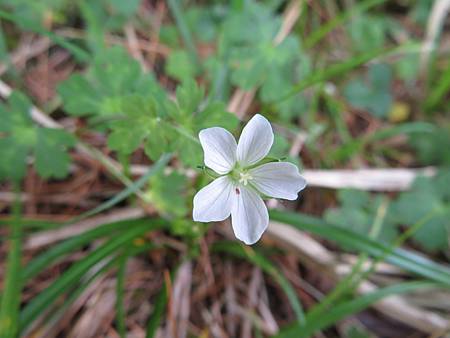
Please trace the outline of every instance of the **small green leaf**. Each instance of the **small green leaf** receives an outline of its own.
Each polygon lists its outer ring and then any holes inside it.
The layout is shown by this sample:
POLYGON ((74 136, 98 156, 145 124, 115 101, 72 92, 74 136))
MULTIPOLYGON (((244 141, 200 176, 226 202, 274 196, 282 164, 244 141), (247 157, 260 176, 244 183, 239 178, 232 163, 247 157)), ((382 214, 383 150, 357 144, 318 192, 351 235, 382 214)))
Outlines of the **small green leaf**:
POLYGON ((380 117, 386 117, 390 110, 392 103, 391 85, 392 75, 391 69, 387 65, 381 64, 375 64, 369 68, 367 80, 361 79, 352 80, 345 88, 344 93, 347 99, 354 107, 367 110, 375 116, 380 117))
POLYGON ((43 128, 34 125, 30 115, 31 103, 29 99, 21 93, 16 92, 11 94, 6 105, 0 105, 0 152, 2 155, 2 161, 0 161, 0 179, 7 179, 20 180, 25 176, 28 160, 28 155, 34 158, 35 167, 39 175, 45 178, 53 177, 58 178, 62 178, 66 176, 69 170, 70 158, 67 151, 74 146, 75 140, 73 136, 62 130, 57 129, 43 128))
POLYGON ((198 72, 198 68, 192 61, 189 55, 186 51, 182 50, 173 51, 169 56, 165 68, 168 75, 182 82, 185 79, 192 78, 196 76, 198 72))
POLYGON ((411 190, 402 194, 394 205, 394 213, 396 222, 401 225, 412 226, 418 222, 425 222, 418 231, 414 233, 413 239, 423 247, 429 251, 442 250, 448 250, 449 245, 448 236, 450 229, 450 195, 448 188, 450 181, 450 171, 443 171, 433 178, 425 177, 419 177, 415 182, 411 190))
POLYGON ((35 148, 35 163, 36 169, 40 176, 44 178, 54 177, 57 178, 63 178, 68 174, 70 162, 70 157, 67 152, 67 150, 75 145, 75 138, 71 135, 62 130, 46 128, 39 128, 37 132, 37 140, 35 148))

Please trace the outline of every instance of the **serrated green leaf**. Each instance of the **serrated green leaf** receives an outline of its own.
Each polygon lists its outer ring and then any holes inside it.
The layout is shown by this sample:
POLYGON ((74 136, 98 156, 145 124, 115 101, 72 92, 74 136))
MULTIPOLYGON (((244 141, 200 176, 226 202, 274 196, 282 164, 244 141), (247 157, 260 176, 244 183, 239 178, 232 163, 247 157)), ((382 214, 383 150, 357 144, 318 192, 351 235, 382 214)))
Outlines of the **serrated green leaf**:
POLYGON ((98 110, 98 105, 100 97, 93 86, 91 84, 86 78, 79 74, 75 74, 58 86, 58 92, 63 98, 65 110, 73 115, 80 116, 85 115, 96 114, 98 110))
POLYGON ((39 128, 37 132, 37 140, 34 151, 35 151, 35 166, 38 173, 41 177, 46 178, 52 177, 59 178, 64 178, 69 171, 70 157, 67 152, 67 150, 75 145, 75 138, 70 134, 62 130, 46 128, 39 128))
POLYGON ((176 97, 178 105, 179 111, 181 112, 183 117, 188 117, 197 112, 197 110, 204 96, 204 89, 198 86, 194 79, 189 78, 185 79, 182 85, 177 87, 176 92, 176 97))
POLYGON ((157 103, 150 97, 144 97, 137 95, 131 95, 122 98, 118 104, 120 113, 124 116, 111 124, 111 132, 108 138, 108 145, 111 149, 127 155, 133 153, 143 142, 145 145, 145 150, 147 155, 155 161, 161 154, 167 150, 168 137, 168 131, 161 119, 161 111, 157 109, 157 103))
POLYGON ((6 105, 0 105, 0 152, 2 156, 0 163, 0 179, 8 179, 19 180, 23 178, 26 172, 28 157, 34 158, 35 166, 39 175, 45 178, 53 177, 57 178, 61 178, 68 174, 70 158, 67 152, 75 143, 73 136, 62 130, 46 128, 41 128, 35 125, 32 120, 30 114, 31 103, 27 97, 20 93, 14 92, 10 96, 6 105))

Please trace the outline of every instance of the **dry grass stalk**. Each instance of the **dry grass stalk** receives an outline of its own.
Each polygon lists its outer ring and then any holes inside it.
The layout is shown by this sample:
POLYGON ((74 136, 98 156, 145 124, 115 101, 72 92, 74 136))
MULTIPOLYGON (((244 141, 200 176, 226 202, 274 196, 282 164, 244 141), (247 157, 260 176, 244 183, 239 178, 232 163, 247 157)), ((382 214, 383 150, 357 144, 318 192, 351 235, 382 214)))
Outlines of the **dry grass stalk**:
POLYGON ((422 47, 420 58, 420 66, 421 72, 424 77, 428 77, 428 69, 429 61, 431 53, 436 50, 435 46, 437 41, 438 36, 439 36, 446 17, 450 9, 450 0, 435 0, 431 12, 431 13, 428 19, 425 38, 423 42, 422 47))

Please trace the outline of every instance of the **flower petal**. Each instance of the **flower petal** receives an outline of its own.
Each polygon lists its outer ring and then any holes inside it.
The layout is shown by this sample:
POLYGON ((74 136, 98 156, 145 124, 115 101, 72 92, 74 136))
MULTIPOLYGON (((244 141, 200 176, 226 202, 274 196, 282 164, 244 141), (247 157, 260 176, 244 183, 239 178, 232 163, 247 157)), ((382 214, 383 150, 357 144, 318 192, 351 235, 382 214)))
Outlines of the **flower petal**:
POLYGON ((274 136, 273 133, 272 128, 268 120, 261 115, 256 114, 247 124, 244 128, 240 137, 237 148, 237 160, 243 167, 252 165, 260 161, 268 154, 273 143, 274 136))
POLYGON ((232 218, 232 225, 235 236, 246 244, 249 245, 253 244, 258 241, 267 227, 269 222, 269 218, 267 209, 261 197, 253 190, 241 186, 236 188, 234 196, 235 198, 231 212, 232 218))
POLYGON ((251 182, 254 187, 262 193, 270 197, 279 198, 290 200, 294 200, 298 198, 298 192, 306 187, 306 181, 299 173, 298 167, 291 163, 285 162, 270 162, 249 170, 249 174, 253 177, 251 182))
POLYGON ((236 162, 236 150, 237 146, 236 141, 232 134, 223 128, 216 127, 200 130, 199 137, 204 153, 204 164, 219 174, 226 174, 233 168, 236 162))
POLYGON ((218 178, 203 188, 194 196, 193 205, 193 217, 194 221, 203 222, 221 221, 225 219, 230 215, 234 197, 233 184, 227 176, 223 176, 218 178))

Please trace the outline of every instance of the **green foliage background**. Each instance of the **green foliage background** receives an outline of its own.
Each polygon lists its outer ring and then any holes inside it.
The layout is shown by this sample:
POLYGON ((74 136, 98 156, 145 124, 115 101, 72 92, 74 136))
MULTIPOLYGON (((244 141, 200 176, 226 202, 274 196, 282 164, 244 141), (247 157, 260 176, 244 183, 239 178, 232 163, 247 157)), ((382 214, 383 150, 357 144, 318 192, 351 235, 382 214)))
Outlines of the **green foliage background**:
MULTIPOLYGON (((0 61, 7 66, 1 82, 15 90, 10 94, 3 90, 0 106, 0 178, 2 190, 14 192, 16 199, 5 210, 0 226, 6 229, 0 243, 8 247, 0 299, 0 337, 26 336, 33 325, 51 322, 73 303, 87 285, 102 275, 117 270, 116 327, 121 337, 127 336, 126 311, 123 306, 127 259, 156 250, 168 250, 145 236, 150 233, 171 235, 186 245, 189 260, 198 260, 204 240, 211 251, 259 267, 282 291, 292 310, 291 322, 283 324, 277 337, 307 337, 361 311, 385 296, 421 290, 450 288, 449 251, 450 225, 450 63, 440 45, 450 34, 442 22, 427 64, 421 64, 421 48, 433 2, 371 0, 348 2, 319 1, 316 6, 323 8, 327 21, 304 1, 155 1, 167 9, 167 17, 159 22, 151 1, 0 0, 0 61), (288 160, 307 169, 410 168, 433 166, 434 175, 418 177, 408 190, 394 193, 346 189, 326 192, 309 186, 296 203, 270 212, 272 219, 325 240, 337 251, 359 255, 350 275, 307 310, 298 292, 272 259, 272 245, 263 241, 251 250, 238 243, 208 239, 213 224, 196 224, 191 220, 192 196, 211 179, 197 166, 202 166, 202 153, 197 134, 202 129, 220 125, 238 136, 244 121, 259 112, 271 120, 276 134, 271 156, 288 160), (77 156, 81 152, 104 167, 109 180, 124 185, 122 192, 89 210, 83 210, 71 220, 57 224, 27 217, 20 198, 27 176, 35 171, 43 183, 68 180, 78 167, 77 156), (69 53, 73 72, 56 84, 53 98, 42 104, 26 84, 26 68, 18 68, 11 56, 25 36, 50 39, 49 55, 63 50, 69 53), (23 262, 23 243, 28 237, 46 230, 66 226, 124 205, 152 207, 151 216, 108 223, 45 248, 29 261, 23 262), (353 292, 361 282, 370 279, 377 264, 383 260, 407 272, 409 280, 391 284, 363 297, 353 292), (86 246, 90 248, 80 261, 72 263, 41 293, 24 301, 23 290, 37 275, 86 246), (132 27, 143 44, 157 43, 161 52, 143 52, 145 68, 127 48, 125 27, 132 27), (235 91, 254 92, 252 103, 242 117, 226 111, 235 91), (289 33, 280 40, 278 33, 284 29, 283 14, 293 3, 298 5, 299 17, 289 33), (57 121, 60 128, 49 128, 37 114, 57 121), (138 179, 132 169, 141 164, 150 168, 138 179), (413 33, 391 8, 395 8, 414 28, 413 33), (365 262, 373 264, 368 272, 361 268, 365 262), (90 143, 94 134, 102 143, 90 143), (300 139, 301 146, 289 152, 300 139)), ((157 327, 163 325, 169 285, 163 283, 146 326, 146 337, 153 337, 157 327)), ((344 337, 371 337, 370 330, 354 326, 342 333, 344 337)), ((181 259, 166 267, 175 275, 181 259)), ((258 325, 253 322, 253 331, 259 333, 258 325)))

